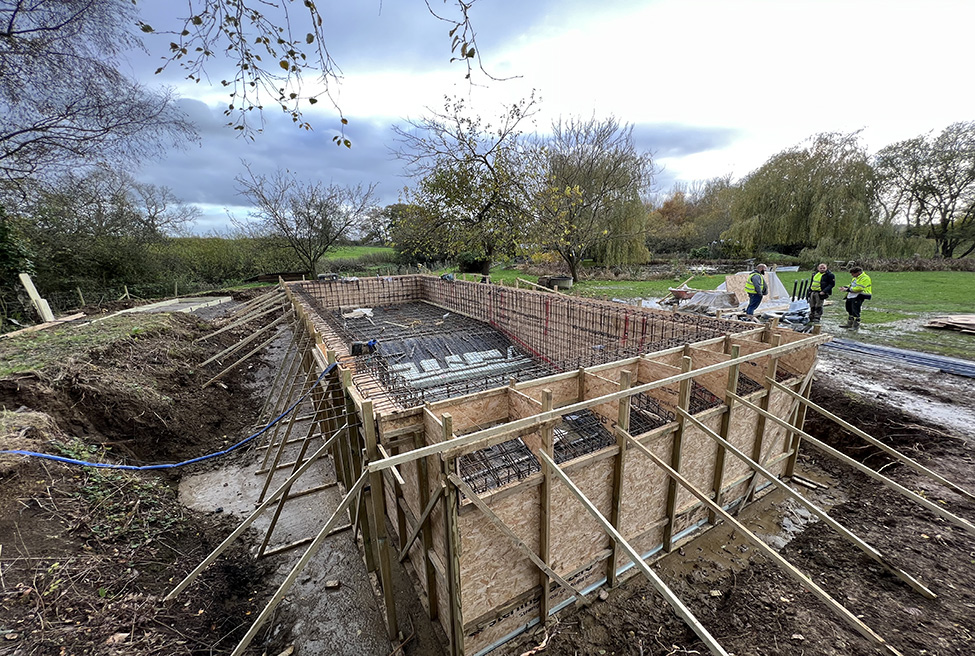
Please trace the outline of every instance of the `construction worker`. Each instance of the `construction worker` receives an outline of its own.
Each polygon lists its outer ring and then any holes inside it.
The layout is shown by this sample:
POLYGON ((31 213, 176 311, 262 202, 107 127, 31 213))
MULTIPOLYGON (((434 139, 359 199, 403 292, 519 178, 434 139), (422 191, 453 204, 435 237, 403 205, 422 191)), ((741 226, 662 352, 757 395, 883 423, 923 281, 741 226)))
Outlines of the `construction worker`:
POLYGON ((827 263, 820 263, 811 278, 809 291, 807 297, 809 305, 809 321, 814 324, 819 323, 823 313, 823 306, 825 299, 829 297, 835 285, 835 275, 829 270, 827 263))
POLYGON ((767 268, 765 264, 758 264, 755 268, 749 275, 745 285, 745 290, 749 298, 749 302, 745 312, 748 317, 753 317, 755 311, 761 303, 764 296, 768 295, 769 291, 769 287, 764 275, 767 268))
POLYGON ((846 301, 846 308, 848 315, 848 322, 839 327, 854 330, 859 330, 861 318, 861 308, 864 301, 872 298, 872 281, 859 265, 849 269, 853 279, 849 285, 841 287, 841 290, 847 292, 846 301))

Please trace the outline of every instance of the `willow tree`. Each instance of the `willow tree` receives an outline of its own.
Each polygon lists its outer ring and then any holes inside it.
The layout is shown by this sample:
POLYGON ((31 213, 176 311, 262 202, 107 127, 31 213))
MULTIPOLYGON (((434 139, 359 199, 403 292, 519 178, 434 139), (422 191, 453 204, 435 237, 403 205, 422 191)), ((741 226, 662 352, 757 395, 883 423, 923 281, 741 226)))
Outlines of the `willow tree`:
POLYGON ((824 133, 813 136, 804 143, 776 154, 761 167, 743 180, 731 206, 732 226, 721 236, 744 252, 756 254, 764 250, 773 249, 797 255, 803 248, 814 248, 822 239, 847 243, 854 249, 861 237, 875 223, 872 213, 876 196, 876 179, 865 149, 859 142, 859 133, 824 133))
POLYGON ((566 264, 574 280, 578 279, 579 266, 586 257, 599 256, 606 265, 645 261, 648 254, 644 243, 648 216, 642 200, 652 181, 653 171, 651 154, 638 150, 633 139, 632 126, 619 123, 614 117, 602 120, 560 120, 553 124, 551 136, 539 138, 536 144, 537 169, 545 173, 537 179, 531 238, 537 248, 557 253, 566 264))

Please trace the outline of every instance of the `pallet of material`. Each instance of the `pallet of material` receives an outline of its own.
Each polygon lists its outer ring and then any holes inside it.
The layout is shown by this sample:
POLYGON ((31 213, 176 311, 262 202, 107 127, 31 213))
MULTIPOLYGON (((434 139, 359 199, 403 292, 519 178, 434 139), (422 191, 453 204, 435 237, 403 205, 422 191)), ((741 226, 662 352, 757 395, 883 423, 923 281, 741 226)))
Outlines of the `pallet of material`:
POLYGON ((975 334, 975 315, 969 314, 967 315, 960 315, 940 316, 931 318, 928 323, 923 326, 927 328, 954 330, 969 334, 975 334))

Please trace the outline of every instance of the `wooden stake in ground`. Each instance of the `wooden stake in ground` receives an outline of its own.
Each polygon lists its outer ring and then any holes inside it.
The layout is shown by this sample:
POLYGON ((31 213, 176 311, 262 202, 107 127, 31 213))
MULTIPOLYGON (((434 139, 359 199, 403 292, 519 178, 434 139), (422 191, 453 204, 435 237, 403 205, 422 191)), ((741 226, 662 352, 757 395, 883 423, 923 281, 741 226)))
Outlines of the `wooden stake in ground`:
POLYGON ((19 276, 21 282, 27 291, 32 303, 37 311, 43 322, 53 322, 55 318, 47 301, 40 296, 28 273, 20 273, 19 276))

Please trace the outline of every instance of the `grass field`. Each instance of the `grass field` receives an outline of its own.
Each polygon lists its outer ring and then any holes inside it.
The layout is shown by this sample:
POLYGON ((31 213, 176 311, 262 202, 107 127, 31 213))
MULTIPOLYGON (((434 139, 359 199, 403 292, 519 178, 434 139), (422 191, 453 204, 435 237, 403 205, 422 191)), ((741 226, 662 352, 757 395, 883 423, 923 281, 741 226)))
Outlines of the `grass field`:
POLYGON ((324 258, 326 260, 359 258, 367 255, 384 254, 389 255, 391 259, 395 254, 395 250, 387 247, 357 246, 342 246, 328 251, 324 258))

